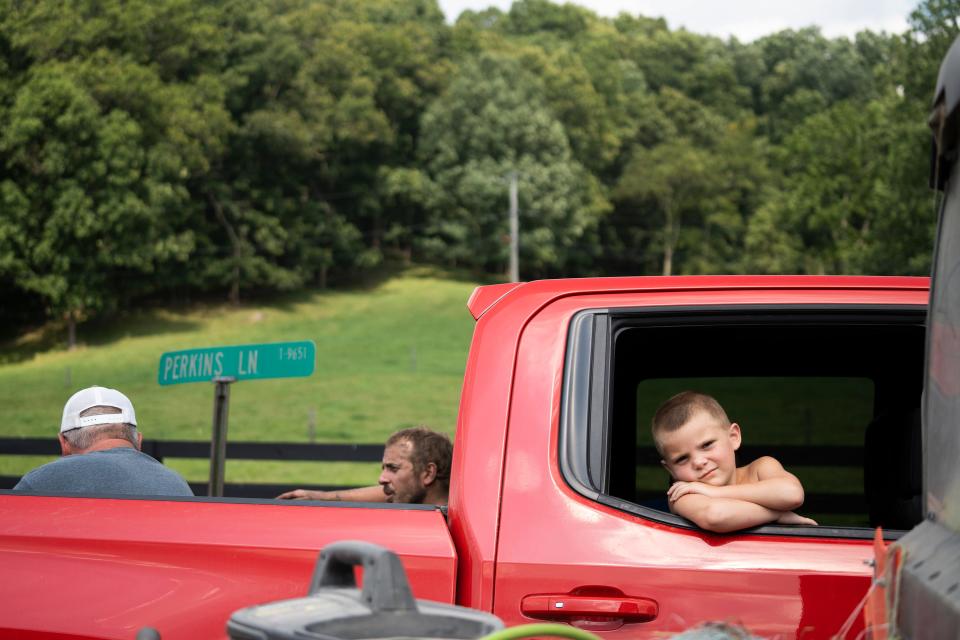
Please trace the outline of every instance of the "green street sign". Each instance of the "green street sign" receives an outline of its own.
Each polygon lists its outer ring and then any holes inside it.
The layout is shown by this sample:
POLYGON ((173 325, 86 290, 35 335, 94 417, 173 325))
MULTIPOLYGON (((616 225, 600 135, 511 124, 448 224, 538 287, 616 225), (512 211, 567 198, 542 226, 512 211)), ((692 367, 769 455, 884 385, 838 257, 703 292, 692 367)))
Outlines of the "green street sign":
POLYGON ((219 378, 231 378, 238 380, 310 376, 314 371, 316 355, 315 344, 311 341, 258 344, 193 349, 163 353, 160 359, 158 378, 159 385, 168 385, 197 382, 209 382, 219 378))

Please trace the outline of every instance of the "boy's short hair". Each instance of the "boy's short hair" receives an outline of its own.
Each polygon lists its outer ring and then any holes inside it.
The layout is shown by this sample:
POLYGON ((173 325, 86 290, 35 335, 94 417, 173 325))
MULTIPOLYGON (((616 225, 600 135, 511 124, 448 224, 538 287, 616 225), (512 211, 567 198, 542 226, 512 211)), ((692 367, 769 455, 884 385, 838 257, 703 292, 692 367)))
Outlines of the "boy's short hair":
POLYGON ((704 412, 725 425, 729 424, 729 419, 725 411, 716 399, 711 396, 691 390, 686 390, 675 395, 660 405, 653 417, 651 424, 651 431, 656 448, 660 451, 659 434, 676 431, 689 421, 698 412, 704 412))

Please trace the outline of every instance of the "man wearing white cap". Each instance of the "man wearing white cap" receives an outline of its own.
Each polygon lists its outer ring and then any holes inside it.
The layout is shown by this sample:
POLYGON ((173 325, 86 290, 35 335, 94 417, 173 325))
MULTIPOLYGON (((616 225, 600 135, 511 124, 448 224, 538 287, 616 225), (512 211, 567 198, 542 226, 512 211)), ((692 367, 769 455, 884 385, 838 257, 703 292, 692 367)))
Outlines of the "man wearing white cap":
POLYGON ((94 386, 77 392, 67 402, 64 408, 59 437, 63 457, 30 471, 19 481, 13 490, 44 493, 157 495, 172 496, 193 496, 192 491, 183 478, 150 456, 141 452, 142 435, 138 432, 135 413, 131 402, 124 394, 114 389, 94 386))

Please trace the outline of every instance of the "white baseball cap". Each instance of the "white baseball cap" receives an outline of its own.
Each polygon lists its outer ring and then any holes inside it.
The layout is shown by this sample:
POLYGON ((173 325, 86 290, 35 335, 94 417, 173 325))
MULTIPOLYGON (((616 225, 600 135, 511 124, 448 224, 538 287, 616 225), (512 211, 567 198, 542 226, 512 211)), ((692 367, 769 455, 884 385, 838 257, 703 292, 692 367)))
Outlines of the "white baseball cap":
POLYGON ((65 403, 60 431, 61 433, 78 428, 102 424, 124 423, 136 426, 136 419, 133 405, 127 396, 115 389, 93 386, 77 392, 65 403), (115 413, 80 417, 81 413, 94 406, 104 406, 119 409, 121 413, 115 413))

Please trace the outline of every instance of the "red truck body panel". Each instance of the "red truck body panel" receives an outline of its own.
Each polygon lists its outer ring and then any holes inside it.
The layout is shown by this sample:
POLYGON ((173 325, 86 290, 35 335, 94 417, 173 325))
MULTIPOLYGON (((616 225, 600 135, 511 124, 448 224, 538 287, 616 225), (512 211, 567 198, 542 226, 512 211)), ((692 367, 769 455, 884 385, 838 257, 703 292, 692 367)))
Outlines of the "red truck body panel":
POLYGON ((0 638, 87 637, 129 639, 144 625, 158 629, 164 639, 226 637, 226 621, 236 609, 274 600, 305 596, 319 549, 340 539, 363 539, 391 548, 402 556, 416 597, 452 603, 455 578, 455 552, 442 514, 439 510, 392 508, 352 508, 306 505, 207 501, 203 499, 157 500, 44 497, 0 494, 0 638))

